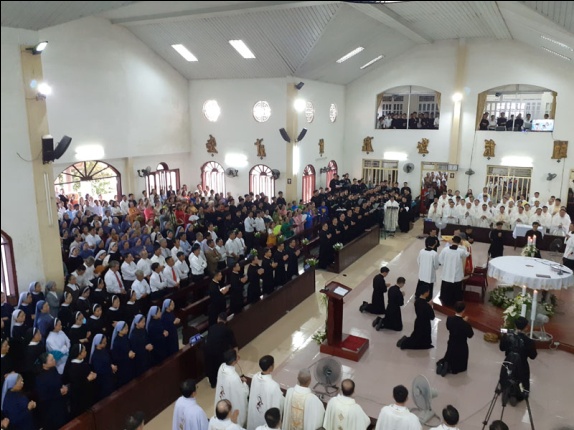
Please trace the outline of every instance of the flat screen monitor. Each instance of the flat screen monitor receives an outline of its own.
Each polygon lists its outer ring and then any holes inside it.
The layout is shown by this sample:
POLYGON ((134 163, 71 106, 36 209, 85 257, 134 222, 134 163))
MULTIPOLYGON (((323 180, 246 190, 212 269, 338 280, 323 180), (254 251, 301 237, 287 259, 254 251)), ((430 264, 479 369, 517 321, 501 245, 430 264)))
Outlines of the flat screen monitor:
POLYGON ((552 132, 554 128, 554 120, 552 119, 539 119, 537 120, 533 120, 532 123, 531 131, 544 132, 552 132))

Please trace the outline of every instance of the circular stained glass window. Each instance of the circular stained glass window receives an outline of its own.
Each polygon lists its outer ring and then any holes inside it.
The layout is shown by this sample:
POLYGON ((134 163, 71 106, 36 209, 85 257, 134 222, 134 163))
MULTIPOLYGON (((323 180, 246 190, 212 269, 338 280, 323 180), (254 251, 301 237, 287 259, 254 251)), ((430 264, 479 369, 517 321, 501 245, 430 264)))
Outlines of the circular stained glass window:
POLYGON ((313 122, 315 111, 313 104, 310 102, 306 102, 305 114, 306 120, 309 123, 313 122))
POLYGON ((337 118, 338 112, 337 107, 333 102, 330 106, 329 113, 329 118, 331 122, 335 122, 337 118))
POLYGON ((256 102, 253 108, 253 115, 256 121, 261 122, 266 122, 270 117, 271 113, 271 109, 269 103, 265 101, 260 101, 256 102))
POLYGON ((207 119, 211 122, 216 122, 218 119, 221 113, 221 109, 217 101, 215 100, 208 100, 204 103, 203 108, 203 112, 206 118, 207 119))

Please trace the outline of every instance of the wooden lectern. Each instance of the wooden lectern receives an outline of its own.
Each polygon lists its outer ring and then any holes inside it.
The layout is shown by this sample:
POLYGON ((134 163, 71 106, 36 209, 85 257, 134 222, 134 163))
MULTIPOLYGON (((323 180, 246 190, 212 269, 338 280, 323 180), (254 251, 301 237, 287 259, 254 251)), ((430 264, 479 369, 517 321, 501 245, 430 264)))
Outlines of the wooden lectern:
POLYGON ((368 348, 369 344, 369 340, 364 338, 343 333, 343 312, 344 298, 352 289, 337 282, 331 281, 322 291, 328 298, 327 323, 327 340, 321 344, 320 351, 323 353, 336 356, 354 361, 359 361, 368 348))

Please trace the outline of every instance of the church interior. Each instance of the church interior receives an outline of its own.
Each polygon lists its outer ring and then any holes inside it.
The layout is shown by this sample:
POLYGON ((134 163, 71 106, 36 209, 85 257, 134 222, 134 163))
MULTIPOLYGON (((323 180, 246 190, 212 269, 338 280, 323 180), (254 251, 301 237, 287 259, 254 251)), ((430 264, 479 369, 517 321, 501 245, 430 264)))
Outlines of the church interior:
MULTIPOLYGON (((411 391, 406 407, 415 408, 411 386, 416 375, 424 375, 436 393, 431 408, 440 416, 422 428, 439 426, 441 410, 449 403, 459 410, 458 429, 481 430, 495 390, 504 356, 496 343, 485 342, 484 333, 499 333, 504 314, 488 300, 498 285, 514 286, 487 274, 483 291, 464 297, 474 336, 469 341, 468 371, 444 377, 436 374, 436 364, 447 348, 446 318, 455 312, 438 299, 442 269, 437 270, 433 296, 432 349, 402 351, 395 344, 414 328, 418 257, 431 227, 452 231, 439 197, 449 195, 464 214, 464 202, 487 193, 493 207, 487 222, 463 220, 451 224, 470 225, 486 237, 471 244, 474 267, 489 267, 489 228, 496 228, 496 210, 508 202, 529 202, 534 206, 529 224, 548 213, 574 220, 574 165, 567 143, 574 140, 574 129, 567 118, 574 117, 574 1, 320 1, 114 1, 50 2, 2 1, 1 11, 2 291, 14 309, 30 284, 54 282, 60 298, 68 281, 73 233, 61 229, 68 203, 83 203, 85 196, 122 207, 122 196, 150 197, 155 189, 162 199, 149 205, 157 220, 170 193, 177 198, 213 210, 213 199, 240 202, 250 193, 283 198, 295 213, 320 206, 331 185, 347 174, 350 186, 362 191, 358 206, 376 198, 370 214, 387 205, 378 186, 409 187, 409 218, 404 232, 400 221, 390 229, 387 217, 362 228, 335 255, 348 255, 327 268, 311 266, 312 281, 300 281, 311 289, 278 315, 258 318, 269 313, 262 305, 249 315, 230 316, 228 324, 253 328, 240 340, 238 374, 251 377, 259 371, 259 359, 268 353, 276 359, 273 377, 284 390, 295 385, 298 372, 327 356, 314 339, 329 319, 323 287, 334 281, 352 289, 344 299, 343 332, 368 340, 368 348, 358 361, 342 358, 342 377, 356 381, 355 398, 374 423, 382 407, 393 403, 393 387, 402 383, 411 391), (402 332, 374 329, 373 315, 359 311, 362 302, 371 300, 373 278, 384 265, 390 269, 389 282, 405 277, 402 332), (378 232, 366 249, 355 244, 378 232)), ((197 330, 194 309, 201 307, 187 297, 173 301, 180 320, 177 358, 153 382, 143 381, 154 369, 119 388, 112 396, 125 394, 120 413, 104 398, 62 429, 123 429, 125 415, 144 409, 147 430, 171 428, 179 375, 197 377, 197 402, 210 418, 214 415, 214 391, 205 375, 202 344, 188 346, 190 336, 207 333, 207 307, 202 308, 202 328, 197 330)), ((530 415, 524 402, 504 409, 504 421, 513 429, 573 429, 571 373, 574 349, 574 276, 548 293, 556 304, 546 328, 553 336, 530 362, 530 415)), ((570 223, 541 222, 545 246, 540 245, 542 259, 561 262, 570 223)), ((309 256, 318 258, 321 223, 330 219, 316 212, 316 221, 295 236, 302 252, 296 269, 304 276, 309 256)), ((504 256, 524 256, 525 238, 516 236, 516 218, 504 218, 504 256)), ((180 231, 192 232, 204 215, 194 207, 180 231)), ((297 286, 297 276, 272 294, 297 286)), ((497 402, 491 419, 500 418, 501 406, 497 402)), ((244 231, 247 241, 254 241, 253 231, 244 231)))

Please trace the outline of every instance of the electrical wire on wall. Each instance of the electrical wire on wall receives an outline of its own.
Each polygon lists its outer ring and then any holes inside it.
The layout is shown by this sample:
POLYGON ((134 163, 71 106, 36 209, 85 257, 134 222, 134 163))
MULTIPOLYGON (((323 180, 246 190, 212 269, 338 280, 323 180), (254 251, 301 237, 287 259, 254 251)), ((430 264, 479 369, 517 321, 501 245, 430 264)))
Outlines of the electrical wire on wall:
MULTIPOLYGON (((469 165, 468 170, 471 170, 472 166, 472 163, 474 155, 474 151, 476 143, 477 135, 477 130, 475 130, 472 148, 471 149, 470 161, 469 165)), ((470 180, 472 175, 467 175, 468 177, 467 186, 467 190, 470 189, 470 180)))

